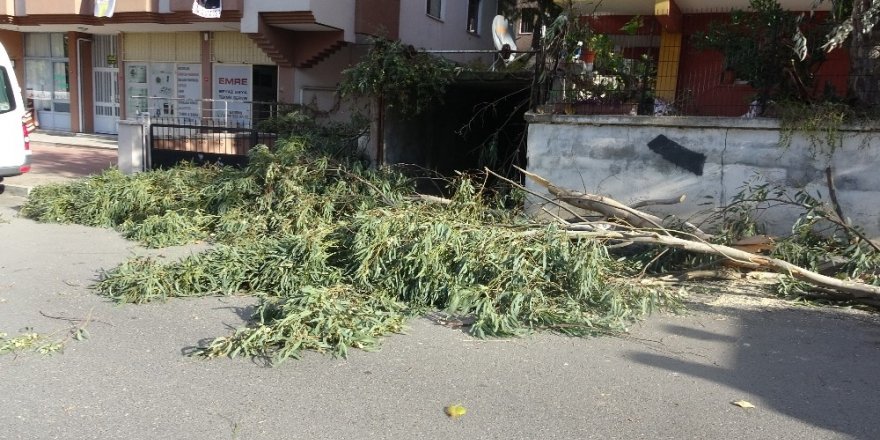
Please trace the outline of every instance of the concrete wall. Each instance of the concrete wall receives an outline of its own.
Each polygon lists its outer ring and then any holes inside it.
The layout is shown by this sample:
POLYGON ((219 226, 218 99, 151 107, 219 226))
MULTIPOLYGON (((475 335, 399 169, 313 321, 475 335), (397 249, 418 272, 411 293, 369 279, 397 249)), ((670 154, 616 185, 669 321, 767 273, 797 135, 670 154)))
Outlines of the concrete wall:
MULTIPOLYGON (((313 67, 304 69, 296 67, 292 83, 279 84, 279 87, 292 88, 292 98, 290 102, 312 106, 321 111, 328 111, 334 109, 338 98, 336 90, 342 78, 341 72, 357 63, 361 57, 365 55, 367 48, 363 46, 348 45, 342 48, 320 63, 313 67)), ((334 114, 334 118, 343 120, 351 114, 344 107, 341 112, 334 114)))
MULTIPOLYGON (((650 208, 651 212, 700 220, 710 210, 729 203, 745 182, 756 178, 794 190, 807 187, 813 195, 818 191, 827 198, 824 170, 829 163, 833 167, 838 194, 844 214, 874 237, 880 236, 880 175, 876 171, 880 155, 880 128, 851 128, 843 131, 843 146, 829 159, 821 154, 815 157, 810 154, 810 141, 801 135, 796 135, 789 149, 779 146, 779 123, 769 119, 684 117, 528 115, 528 169, 561 186, 610 196, 626 204, 645 199, 665 198, 687 194, 685 204, 650 208), (693 153, 672 147, 666 159, 647 145, 661 135, 693 153), (699 167, 699 160, 689 160, 700 156, 705 156, 705 163, 699 167)), ((789 233, 794 213, 789 210, 770 210, 761 216, 772 234, 789 233)))

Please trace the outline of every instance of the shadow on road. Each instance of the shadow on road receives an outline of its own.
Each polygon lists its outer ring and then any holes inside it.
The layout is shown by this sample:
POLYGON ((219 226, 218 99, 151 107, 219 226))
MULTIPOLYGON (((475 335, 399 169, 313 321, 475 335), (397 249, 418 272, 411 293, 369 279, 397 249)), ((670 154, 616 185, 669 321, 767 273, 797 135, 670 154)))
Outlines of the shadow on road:
POLYGON ((826 310, 754 309, 704 306, 706 310, 722 319, 738 320, 742 333, 736 336, 721 334, 706 330, 669 325, 665 329, 682 343, 696 345, 710 341, 729 345, 733 359, 719 364, 734 366, 729 368, 699 360, 639 351, 630 352, 627 357, 639 363, 717 383, 740 390, 757 407, 756 411, 770 409, 812 425, 861 439, 877 439, 880 428, 877 412, 880 407, 880 375, 876 372, 880 361, 880 327, 872 319, 826 310))

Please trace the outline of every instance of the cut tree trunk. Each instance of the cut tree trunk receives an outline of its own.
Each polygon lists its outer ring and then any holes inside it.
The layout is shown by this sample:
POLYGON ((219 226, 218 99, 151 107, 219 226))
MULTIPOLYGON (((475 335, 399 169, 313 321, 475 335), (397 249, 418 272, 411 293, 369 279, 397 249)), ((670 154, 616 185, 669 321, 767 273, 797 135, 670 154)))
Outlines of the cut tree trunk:
MULTIPOLYGON (((663 219, 654 215, 637 210, 608 197, 565 189, 557 186, 540 176, 517 167, 514 167, 533 181, 548 190, 557 200, 582 209, 599 213, 607 217, 616 218, 625 222, 631 226, 637 228, 656 229, 662 231, 668 231, 663 224, 663 219)), ((684 226, 691 231, 687 231, 700 239, 707 239, 711 237, 692 224, 685 222, 684 226)))
MULTIPOLYGON (((568 224, 567 235, 574 239, 585 238, 630 244, 635 243, 674 248, 692 252, 718 256, 725 258, 729 265, 755 270, 767 270, 787 275, 821 288, 830 290, 862 302, 880 303, 880 287, 853 281, 834 278, 805 269, 780 259, 755 254, 728 246, 674 236, 673 232, 658 225, 662 222, 658 217, 635 210, 616 201, 605 197, 577 192, 558 187, 542 177, 518 168, 517 169, 546 189, 560 201, 624 220, 632 226, 642 230, 610 230, 594 227, 599 225, 568 224)), ((533 230, 525 233, 532 234, 541 232, 533 230)))

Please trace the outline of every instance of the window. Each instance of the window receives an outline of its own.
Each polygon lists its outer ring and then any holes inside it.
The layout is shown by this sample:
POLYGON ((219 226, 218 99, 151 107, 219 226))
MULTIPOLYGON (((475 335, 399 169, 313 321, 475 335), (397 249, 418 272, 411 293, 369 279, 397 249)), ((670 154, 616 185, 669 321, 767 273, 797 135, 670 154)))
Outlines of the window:
POLYGON ((479 33, 479 17, 481 0, 469 0, 468 3, 467 30, 468 33, 477 34, 479 33))
POLYGON ((36 110, 63 113, 70 113, 70 77, 68 57, 68 36, 64 33, 25 33, 25 82, 26 96, 34 101, 34 106, 36 110))
POLYGON ((426 13, 430 16, 438 19, 442 19, 442 0, 427 0, 427 9, 426 13))
POLYGON ((537 16, 537 10, 532 8, 526 8, 521 11, 520 25, 519 34, 533 34, 537 16))
POLYGON ((15 100, 12 93, 14 93, 9 76, 5 67, 0 67, 0 113, 6 113, 15 109, 15 100))
POLYGON ((54 58, 68 58, 68 35, 65 33, 50 33, 51 49, 51 56, 54 58))

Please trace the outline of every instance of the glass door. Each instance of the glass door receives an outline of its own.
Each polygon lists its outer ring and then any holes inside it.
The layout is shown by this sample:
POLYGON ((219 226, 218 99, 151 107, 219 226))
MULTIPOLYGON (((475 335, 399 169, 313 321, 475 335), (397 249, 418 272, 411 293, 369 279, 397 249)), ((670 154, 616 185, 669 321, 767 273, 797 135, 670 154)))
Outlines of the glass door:
POLYGON ((117 134, 117 127, 120 115, 118 76, 119 71, 117 67, 117 37, 112 35, 94 35, 93 40, 93 75, 94 107, 94 129, 96 133, 117 134))
POLYGON ((54 82, 53 95, 53 112, 70 114, 70 101, 69 62, 53 62, 53 78, 54 82))

